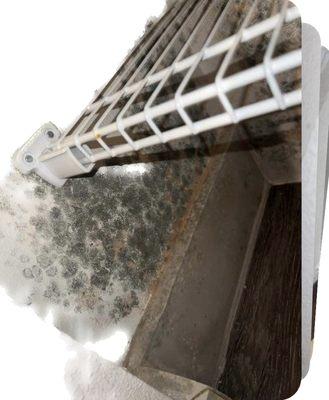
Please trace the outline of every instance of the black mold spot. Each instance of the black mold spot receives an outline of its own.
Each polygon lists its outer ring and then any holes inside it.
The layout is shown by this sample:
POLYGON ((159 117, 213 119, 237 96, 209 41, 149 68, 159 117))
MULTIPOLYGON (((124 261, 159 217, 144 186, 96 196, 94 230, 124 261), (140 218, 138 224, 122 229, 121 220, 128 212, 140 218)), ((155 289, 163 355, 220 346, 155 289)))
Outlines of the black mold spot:
POLYGON ((139 302, 138 297, 135 291, 131 291, 129 295, 125 298, 117 296, 114 301, 114 308, 112 312, 111 313, 111 317, 116 321, 118 321, 123 318, 129 315, 133 309, 139 305, 139 302))
POLYGON ((38 216, 33 216, 32 218, 31 216, 30 222, 36 229, 37 231, 41 231, 47 226, 47 222, 45 218, 38 216))
POLYGON ((37 282, 41 282, 43 279, 43 272, 41 268, 37 266, 33 266, 32 269, 33 276, 37 282))
POLYGON ((70 302, 68 300, 64 300, 63 302, 63 306, 66 308, 69 308, 70 306, 70 302))
POLYGON ((47 288, 44 293, 44 297, 45 297, 50 300, 50 301, 55 303, 59 303, 60 294, 61 294, 56 283, 55 282, 51 282, 47 288))
POLYGON ((56 220, 60 218, 61 214, 61 210, 57 207, 53 207, 51 211, 50 210, 50 214, 51 218, 56 220))
POLYGON ((33 279, 34 277, 31 269, 29 268, 27 268, 23 270, 23 274, 25 278, 29 279, 33 279))
POLYGON ((64 264, 63 268, 62 275, 64 278, 70 278, 74 276, 78 271, 78 267, 77 264, 67 259, 64 259, 65 266, 64 264))
POLYGON ((85 273, 81 272, 76 276, 76 277, 72 279, 71 285, 71 289, 73 292, 77 292, 83 288, 85 287, 85 286, 88 282, 88 277, 85 273))
POLYGON ((77 291, 82 288, 84 287, 84 282, 78 278, 74 278, 72 281, 71 288, 73 291, 77 291))
POLYGON ((97 274, 93 274, 91 277, 91 285, 95 286, 100 289, 104 291, 106 290, 110 277, 110 273, 106 270, 104 268, 103 273, 101 272, 97 274))
POLYGON ((44 199, 46 196, 46 190, 45 188, 41 186, 37 186, 34 190, 34 195, 40 199, 44 199))

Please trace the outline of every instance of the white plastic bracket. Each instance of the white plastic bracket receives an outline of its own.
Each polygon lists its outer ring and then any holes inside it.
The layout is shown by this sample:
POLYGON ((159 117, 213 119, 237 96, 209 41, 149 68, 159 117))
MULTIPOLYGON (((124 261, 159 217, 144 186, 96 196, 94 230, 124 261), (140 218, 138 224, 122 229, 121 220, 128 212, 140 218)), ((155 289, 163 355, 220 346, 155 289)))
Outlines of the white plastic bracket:
POLYGON ((47 158, 47 154, 56 152, 56 145, 62 136, 62 132, 53 124, 49 122, 45 124, 14 154, 13 161, 15 167, 22 173, 26 175, 34 172, 52 185, 59 187, 63 186, 69 177, 78 172, 81 174, 90 172, 94 165, 92 164, 85 166, 79 161, 78 156, 69 149, 62 151, 58 151, 55 157, 47 158))

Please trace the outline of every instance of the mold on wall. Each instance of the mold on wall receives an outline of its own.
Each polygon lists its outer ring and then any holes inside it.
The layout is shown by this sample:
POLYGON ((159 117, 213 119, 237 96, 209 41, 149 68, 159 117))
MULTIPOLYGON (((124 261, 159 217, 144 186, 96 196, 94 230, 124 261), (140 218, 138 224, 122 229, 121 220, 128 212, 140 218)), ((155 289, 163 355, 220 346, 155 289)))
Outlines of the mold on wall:
MULTIPOLYGON (((185 143, 177 143, 169 150, 165 147, 156 155, 142 154, 143 162, 101 168, 93 178, 70 179, 63 188, 53 188, 36 176, 24 177, 15 171, 1 184, 0 195, 1 234, 0 239, 1 258, 0 282, 14 299, 22 304, 32 306, 41 316, 45 316, 51 311, 54 317, 55 326, 79 341, 98 340, 119 328, 132 334, 140 319, 168 248, 168 244, 177 224, 184 216, 187 204, 198 186, 198 182, 207 168, 209 158, 207 142, 214 143, 210 134, 207 140, 193 138, 187 147, 185 143), (172 152, 172 159, 165 160, 166 151, 172 152)), ((224 135, 224 142, 230 136, 224 135)))

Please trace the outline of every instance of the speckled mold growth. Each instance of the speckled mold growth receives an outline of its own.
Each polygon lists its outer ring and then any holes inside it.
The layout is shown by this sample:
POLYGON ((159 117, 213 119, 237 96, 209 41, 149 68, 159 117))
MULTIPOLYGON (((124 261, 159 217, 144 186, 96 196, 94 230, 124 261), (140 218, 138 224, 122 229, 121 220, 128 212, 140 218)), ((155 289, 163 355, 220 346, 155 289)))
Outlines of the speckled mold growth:
MULTIPOLYGON (((119 329, 124 330, 131 338, 140 320, 169 248, 175 229, 186 214, 186 206, 202 189, 201 179, 207 169, 209 152, 216 140, 213 135, 208 133, 205 137, 200 136, 172 144, 148 149, 139 157, 143 161, 125 159, 122 166, 102 167, 94 177, 69 180, 63 188, 53 188, 35 176, 24 177, 14 170, 6 180, 0 183, 0 250, 2 256, 0 262, 0 282, 15 301, 34 308, 40 316, 46 317, 51 311, 56 327, 81 342, 103 339, 119 329)), ((173 121, 168 118, 158 123, 181 125, 176 116, 173 121)), ((231 133, 223 135, 224 150, 231 133)), ((146 32, 154 25, 153 21, 146 26, 146 32)), ((168 0, 167 7, 175 2, 168 0)))
MULTIPOLYGON (((133 332, 140 318, 161 265, 174 229, 184 215, 186 206, 193 193, 193 189, 207 166, 206 147, 200 138, 192 138, 192 147, 197 143, 204 149, 188 149, 178 142, 171 150, 177 159, 160 161, 164 156, 159 155, 159 160, 149 162, 101 168, 94 177, 69 180, 63 188, 54 188, 35 176, 25 177, 14 171, 1 186, 0 195, 1 232, 0 237, 1 258, 0 280, 14 299, 22 304, 33 306, 39 314, 45 316, 51 309, 56 326, 73 337, 82 341, 103 337, 119 325, 129 332, 133 332)), ((142 157, 147 161, 148 155, 142 157)))

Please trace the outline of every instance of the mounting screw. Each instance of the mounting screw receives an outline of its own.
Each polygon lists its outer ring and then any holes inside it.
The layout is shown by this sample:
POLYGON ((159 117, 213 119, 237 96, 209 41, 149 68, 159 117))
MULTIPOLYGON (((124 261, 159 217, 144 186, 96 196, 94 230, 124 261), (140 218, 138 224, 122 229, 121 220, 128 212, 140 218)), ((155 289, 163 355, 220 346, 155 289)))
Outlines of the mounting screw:
POLYGON ((49 139, 54 139, 55 137, 55 133, 52 131, 47 131, 47 133, 46 134, 49 139))
POLYGON ((34 162, 34 157, 30 154, 26 154, 24 157, 25 162, 26 162, 30 164, 34 162))

